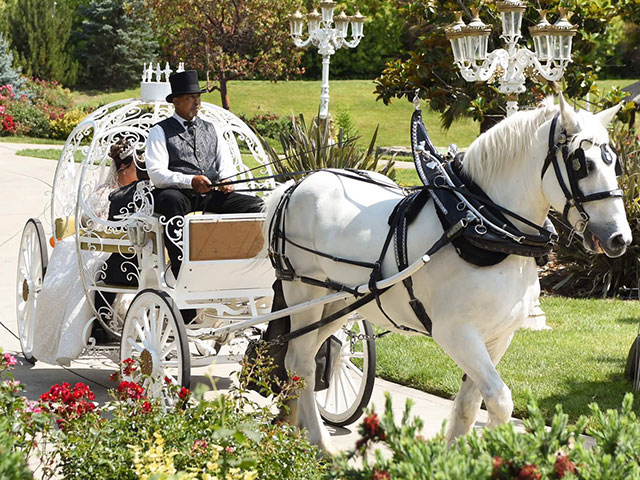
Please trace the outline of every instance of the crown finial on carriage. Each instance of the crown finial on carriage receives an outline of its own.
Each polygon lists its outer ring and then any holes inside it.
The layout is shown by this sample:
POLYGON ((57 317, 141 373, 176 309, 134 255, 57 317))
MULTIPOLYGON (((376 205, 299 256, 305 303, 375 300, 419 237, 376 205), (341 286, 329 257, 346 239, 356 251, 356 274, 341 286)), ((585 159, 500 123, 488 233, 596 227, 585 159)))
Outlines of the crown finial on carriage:
MULTIPOLYGON (((145 101, 164 101, 167 95, 171 93, 171 87, 169 81, 169 77, 173 71, 167 61, 162 69, 160 62, 157 61, 154 68, 154 62, 150 62, 147 66, 146 61, 143 66, 141 85, 141 93, 140 98, 145 101)), ((181 61, 176 71, 179 72, 184 70, 184 65, 181 61)))

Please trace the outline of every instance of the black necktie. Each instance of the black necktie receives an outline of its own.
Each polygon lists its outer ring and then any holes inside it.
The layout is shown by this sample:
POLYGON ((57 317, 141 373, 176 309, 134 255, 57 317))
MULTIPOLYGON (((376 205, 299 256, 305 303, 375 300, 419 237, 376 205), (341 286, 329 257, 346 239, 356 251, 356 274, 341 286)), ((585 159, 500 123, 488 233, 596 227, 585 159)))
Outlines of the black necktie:
POLYGON ((195 122, 191 121, 186 121, 185 124, 184 124, 187 131, 191 136, 194 136, 195 134, 195 122))

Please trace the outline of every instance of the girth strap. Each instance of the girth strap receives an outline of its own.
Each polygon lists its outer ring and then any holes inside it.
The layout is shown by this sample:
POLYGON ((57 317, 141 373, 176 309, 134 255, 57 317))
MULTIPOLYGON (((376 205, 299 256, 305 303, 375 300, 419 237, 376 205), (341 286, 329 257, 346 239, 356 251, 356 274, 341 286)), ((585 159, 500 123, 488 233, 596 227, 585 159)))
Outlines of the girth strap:
MULTIPOLYGON (((408 227, 416 217, 419 212, 425 205, 429 198, 426 190, 423 190, 418 193, 406 198, 396 207, 400 211, 396 212, 400 220, 396 222, 395 231, 395 249, 396 261, 399 271, 406 269, 409 265, 408 257, 407 238, 408 227)), ((409 304, 414 313, 429 335, 432 335, 432 322, 424 306, 420 300, 415 297, 412 278, 408 277, 402 281, 410 298, 409 304)))

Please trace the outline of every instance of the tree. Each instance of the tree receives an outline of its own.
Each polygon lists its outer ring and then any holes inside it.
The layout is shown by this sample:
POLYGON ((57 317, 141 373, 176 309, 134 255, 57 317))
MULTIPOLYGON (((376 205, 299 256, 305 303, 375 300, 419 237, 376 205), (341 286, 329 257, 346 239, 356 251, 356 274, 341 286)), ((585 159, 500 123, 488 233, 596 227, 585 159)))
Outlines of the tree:
POLYGON ((296 48, 289 36, 288 15, 298 8, 301 0, 145 0, 157 19, 154 25, 166 52, 176 60, 185 61, 187 67, 206 71, 208 88, 210 79, 217 81, 217 85, 211 86, 209 90, 219 90, 223 107, 229 110, 228 82, 236 79, 257 76, 276 80, 299 71, 299 60, 302 52, 296 48))
POLYGON ((83 67, 80 79, 80 83, 93 88, 125 88, 135 86, 140 80, 143 63, 156 59, 159 45, 150 26, 151 20, 142 0, 91 0, 88 4, 79 6, 80 21, 74 32, 74 37, 77 42, 77 57, 83 67))
POLYGON ((78 66, 73 57, 73 46, 71 42, 71 29, 75 16, 75 2, 47 0, 12 0, 7 6, 8 34, 17 61, 22 67, 26 75, 32 75, 45 80, 55 80, 65 84, 70 84, 75 81, 78 70, 78 66))
POLYGON ((22 93, 21 88, 24 84, 25 80, 20 73, 20 68, 15 68, 13 65, 13 55, 9 49, 9 45, 3 34, 0 33, 0 86, 10 84, 13 88, 16 94, 22 93))
MULTIPOLYGON (((454 22, 454 10, 463 10, 465 22, 471 21, 470 8, 476 3, 453 0, 433 0, 428 2, 405 1, 402 15, 406 18, 410 52, 407 58, 390 62, 376 81, 378 98, 389 104, 392 98, 412 97, 415 89, 420 89, 421 98, 428 100, 431 108, 440 112, 443 126, 448 129, 457 117, 466 116, 473 118, 481 123, 482 132, 504 117, 506 98, 497 91, 497 83, 481 82, 467 82, 463 80, 454 64, 450 45, 445 36, 444 27, 454 22)), ((607 31, 607 26, 620 17, 633 22, 640 18, 640 6, 633 0, 594 2, 590 0, 574 0, 568 3, 557 0, 538 0, 536 7, 550 11, 549 19, 553 21, 559 5, 569 4, 574 13, 570 21, 578 26, 578 34, 574 38, 573 61, 566 70, 563 81, 563 89, 569 97, 583 98, 587 93, 595 93, 594 83, 598 72, 605 62, 600 48, 607 31)), ((534 105, 545 95, 554 91, 551 85, 538 79, 527 79, 525 92, 518 97, 520 105, 534 105)), ((481 16, 487 24, 493 24, 493 31, 490 37, 489 50, 502 47, 497 41, 501 31, 501 24, 495 1, 490 1, 481 9, 481 16)), ((540 16, 532 6, 526 12, 522 30, 525 38, 529 39, 528 28, 539 21, 540 16)), ((529 48, 533 49, 529 40, 529 48)))
MULTIPOLYGON (((364 36, 356 49, 340 48, 331 58, 331 78, 376 78, 384 68, 386 63, 398 57, 403 50, 402 39, 404 19, 400 16, 397 1, 379 0, 343 0, 335 11, 337 15, 343 8, 347 14, 353 14, 357 8, 367 18, 364 27, 364 36)), ((305 71, 305 78, 319 78, 321 74, 321 62, 316 48, 308 47, 302 61, 305 71)))

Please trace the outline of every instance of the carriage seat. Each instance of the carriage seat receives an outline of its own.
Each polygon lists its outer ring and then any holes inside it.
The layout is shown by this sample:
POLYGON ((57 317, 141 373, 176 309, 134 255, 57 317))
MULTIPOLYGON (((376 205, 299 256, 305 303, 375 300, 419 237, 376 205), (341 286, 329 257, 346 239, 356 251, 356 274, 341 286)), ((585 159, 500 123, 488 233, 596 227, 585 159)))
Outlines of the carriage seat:
MULTIPOLYGON (((83 250, 97 251, 109 253, 114 253, 133 254, 135 251, 129 240, 126 232, 118 232, 120 233, 97 231, 87 231, 83 229, 80 233, 80 248, 83 250)), ((74 216, 56 218, 54 233, 56 241, 62 240, 76 233, 76 225, 74 216)))
POLYGON ((263 242, 262 227, 264 220, 264 214, 210 214, 208 215, 190 215, 188 221, 189 228, 188 243, 188 260, 193 261, 232 260, 253 258, 261 251, 263 242))

